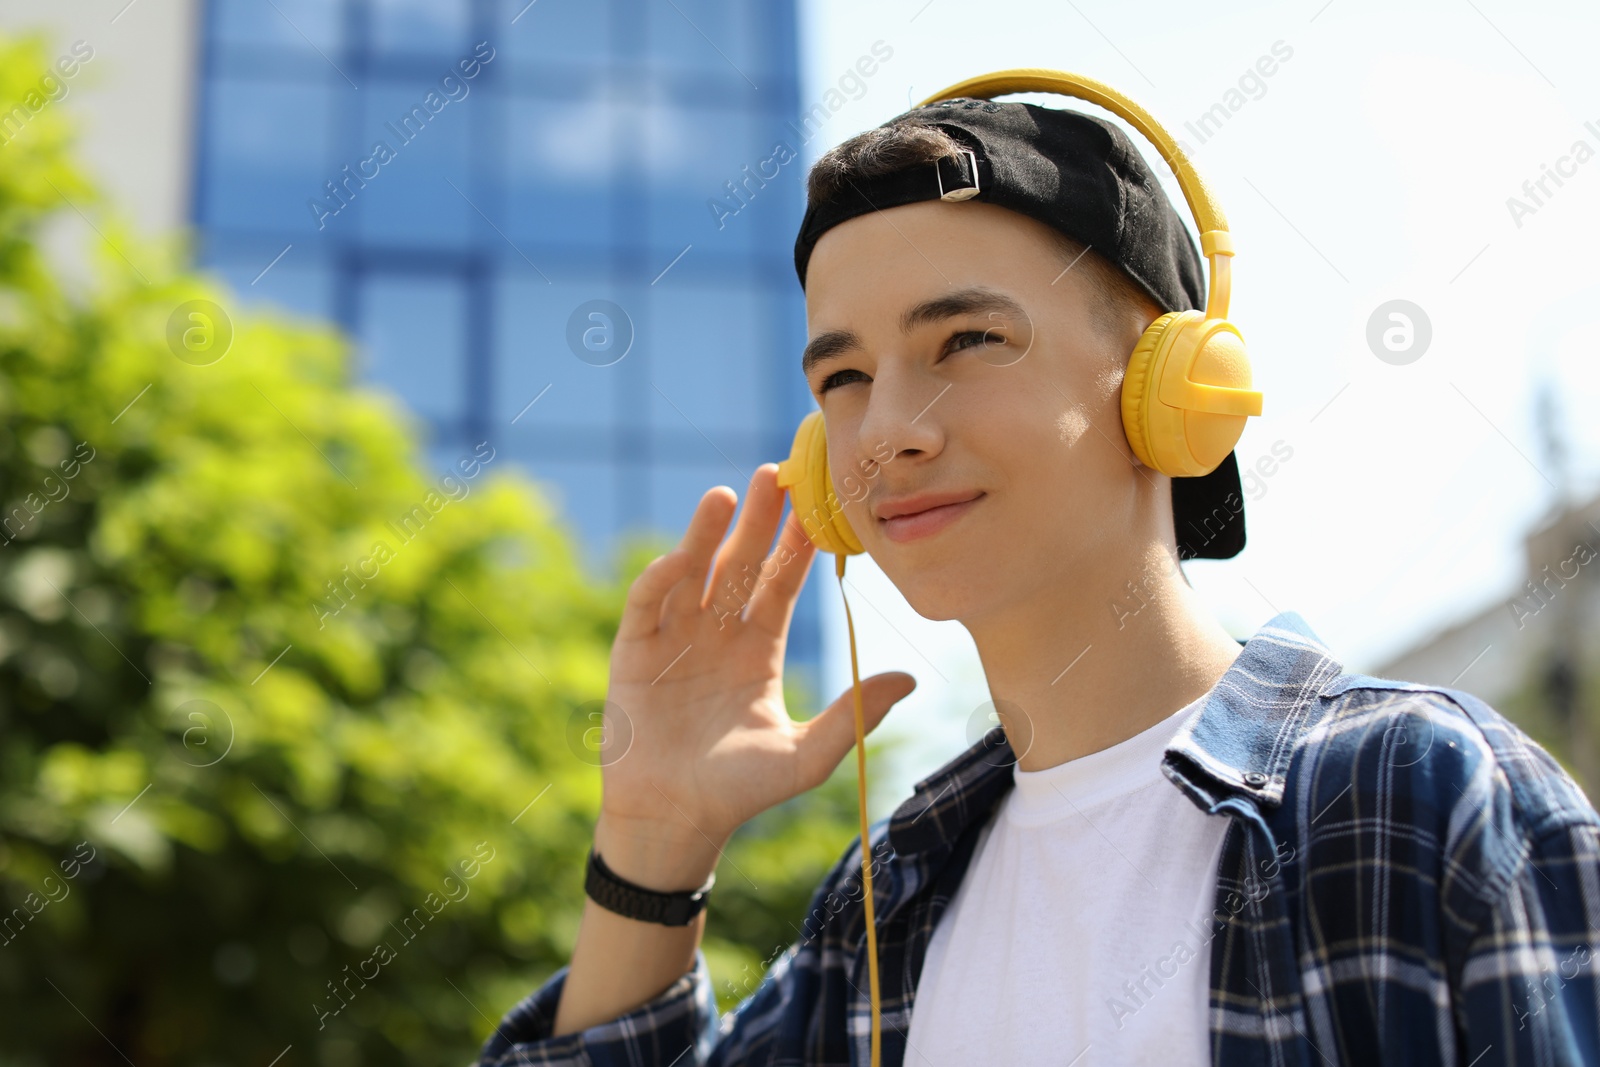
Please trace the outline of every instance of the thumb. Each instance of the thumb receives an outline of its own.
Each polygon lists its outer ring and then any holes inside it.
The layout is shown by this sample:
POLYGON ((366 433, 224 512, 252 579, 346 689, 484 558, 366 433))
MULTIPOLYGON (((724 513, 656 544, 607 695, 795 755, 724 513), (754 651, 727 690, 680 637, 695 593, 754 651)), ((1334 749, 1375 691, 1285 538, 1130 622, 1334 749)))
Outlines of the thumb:
MULTIPOLYGON (((821 784, 829 777, 855 743, 854 691, 852 686, 823 711, 802 725, 797 747, 804 788, 809 789, 821 784)), ((861 681, 861 697, 865 733, 871 733, 887 714, 891 707, 913 691, 916 685, 914 677, 904 672, 893 671, 867 677, 861 681)))

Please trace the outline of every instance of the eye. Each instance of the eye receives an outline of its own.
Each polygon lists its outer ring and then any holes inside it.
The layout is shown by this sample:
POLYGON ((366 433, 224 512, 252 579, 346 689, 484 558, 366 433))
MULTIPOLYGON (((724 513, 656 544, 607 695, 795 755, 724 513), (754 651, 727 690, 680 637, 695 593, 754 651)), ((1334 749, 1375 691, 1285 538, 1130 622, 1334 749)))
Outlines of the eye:
POLYGON ((986 344, 991 342, 997 344, 1006 344, 1006 339, 998 334, 991 336, 991 331, 995 328, 991 327, 987 330, 981 331, 960 331, 953 333, 946 343, 946 351, 957 351, 975 346, 971 344, 954 342, 962 342, 970 338, 975 338, 977 343, 986 344))
MULTIPOLYGON (((992 343, 998 345, 1007 344, 1006 338, 994 332, 995 326, 984 330, 966 330, 953 332, 946 341, 943 351, 947 353, 992 343)), ((858 370, 848 369, 835 372, 824 378, 819 386, 818 393, 825 393, 835 386, 845 384, 852 380, 845 376, 856 375, 862 380, 870 381, 869 377, 858 370)))
POLYGON ((857 375, 864 380, 869 380, 866 375, 857 370, 847 369, 835 372, 824 378, 819 386, 818 393, 825 393, 836 385, 844 384, 849 380, 844 376, 851 375, 857 375))

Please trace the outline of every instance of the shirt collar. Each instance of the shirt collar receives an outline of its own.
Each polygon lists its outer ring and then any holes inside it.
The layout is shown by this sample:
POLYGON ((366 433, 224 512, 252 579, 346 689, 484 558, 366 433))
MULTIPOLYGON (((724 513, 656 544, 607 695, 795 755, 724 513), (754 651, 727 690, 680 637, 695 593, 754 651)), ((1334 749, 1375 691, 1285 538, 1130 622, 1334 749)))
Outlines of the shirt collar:
MULTIPOLYGON (((1297 612, 1277 613, 1253 635, 1198 709, 1185 719, 1164 752, 1162 771, 1201 808, 1210 812, 1225 795, 1241 795, 1258 804, 1276 806, 1283 801, 1288 768, 1301 734, 1318 717, 1318 696, 1344 669, 1297 612)), ((996 726, 965 751, 914 785, 914 793, 890 816, 888 837, 897 855, 951 850, 968 826, 987 817, 994 805, 1013 784, 1012 765, 1016 760, 1000 726, 996 726)))

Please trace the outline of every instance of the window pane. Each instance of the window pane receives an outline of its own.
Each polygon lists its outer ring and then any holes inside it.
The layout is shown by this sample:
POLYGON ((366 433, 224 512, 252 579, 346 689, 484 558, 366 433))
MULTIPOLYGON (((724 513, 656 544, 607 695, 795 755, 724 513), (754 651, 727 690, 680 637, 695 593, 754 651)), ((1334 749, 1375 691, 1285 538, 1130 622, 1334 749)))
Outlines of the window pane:
POLYGON ((573 536, 581 542, 585 560, 592 572, 598 573, 609 565, 618 519, 616 510, 618 476, 615 468, 605 463, 570 462, 555 461, 514 454, 513 458, 535 480, 573 536))
MULTIPOLYGON (((610 428, 621 416, 617 398, 623 369, 637 362, 637 337, 629 353, 610 366, 594 365, 606 361, 595 356, 593 364, 577 358, 566 340, 569 319, 580 306, 597 298, 604 299, 611 289, 602 283, 549 282, 525 274, 501 281, 496 288, 494 391, 490 421, 497 433, 505 431, 510 441, 538 435, 539 428, 610 428)), ((625 328, 624 324, 612 323, 612 328, 625 328)))
POLYGON ((737 2, 733 0, 674 0, 645 5, 652 65, 660 69, 709 75, 721 81, 732 81, 752 93, 759 91, 766 73, 761 57, 759 20, 769 15, 766 5, 737 2))
POLYGON ((335 62, 340 60, 334 53, 341 47, 344 5, 326 0, 273 0, 271 4, 253 0, 213 0, 210 9, 216 39, 219 43, 257 47, 265 46, 287 48, 312 52, 319 49, 335 62))
POLYGON ((348 161, 365 181, 354 194, 362 236, 370 240, 387 238, 410 244, 464 244, 468 239, 470 224, 479 217, 466 198, 478 203, 480 195, 469 178, 471 124, 468 109, 481 106, 481 85, 455 102, 428 82, 406 87, 387 82, 372 85, 364 93, 367 105, 363 121, 363 149, 358 153, 352 148, 348 161))
POLYGON ((378 275, 366 278, 360 292, 358 330, 362 348, 361 370, 364 377, 393 391, 415 412, 452 430, 463 414, 466 355, 464 342, 466 301, 462 284, 450 278, 389 276, 378 275))
POLYGON ((370 47, 376 53, 425 53, 455 57, 470 53, 470 10, 464 0, 369 0, 372 32, 370 47))
POLYGON ((204 145, 206 157, 202 172, 203 225, 245 229, 278 229, 311 236, 317 232, 316 215, 307 205, 310 200, 324 196, 324 183, 332 178, 326 162, 335 93, 350 91, 347 86, 332 88, 327 82, 296 84, 220 79, 213 82, 204 145))
POLYGON ((511 240, 585 247, 610 246, 615 238, 611 225, 610 197, 612 176, 620 163, 616 107, 603 93, 598 78, 591 78, 581 97, 557 101, 529 94, 518 94, 508 100, 505 143, 508 173, 505 228, 511 240))
POLYGON ((508 27, 503 35, 505 53, 510 65, 538 70, 552 63, 595 67, 611 57, 608 13, 612 5, 591 0, 539 0, 532 4, 527 0, 497 0, 493 25, 508 27))
POLYGON ((781 167, 770 142, 764 144, 753 115, 738 109, 681 105, 663 97, 638 103, 622 112, 626 142, 638 146, 639 162, 647 177, 646 200, 649 216, 649 238, 653 253, 666 256, 663 265, 690 243, 703 254, 747 255, 756 246, 755 229, 747 215, 759 202, 792 195, 796 161, 781 167))
POLYGON ((248 256, 236 251, 207 264, 207 269, 221 275, 231 287, 241 303, 257 306, 270 306, 298 316, 307 316, 327 320, 334 316, 333 300, 334 288, 332 271, 322 264, 308 261, 294 262, 294 256, 302 251, 297 247, 263 275, 262 271, 271 261, 276 252, 248 256))
MULTIPOLYGON (((670 273, 649 290, 648 341, 650 374, 656 388, 651 390, 651 428, 703 433, 726 452, 730 444, 717 438, 731 431, 758 431, 769 425, 776 412, 767 388, 772 366, 787 354, 770 351, 766 343, 765 292, 754 285, 679 278, 670 273)), ((705 461, 718 458, 707 444, 705 461)))

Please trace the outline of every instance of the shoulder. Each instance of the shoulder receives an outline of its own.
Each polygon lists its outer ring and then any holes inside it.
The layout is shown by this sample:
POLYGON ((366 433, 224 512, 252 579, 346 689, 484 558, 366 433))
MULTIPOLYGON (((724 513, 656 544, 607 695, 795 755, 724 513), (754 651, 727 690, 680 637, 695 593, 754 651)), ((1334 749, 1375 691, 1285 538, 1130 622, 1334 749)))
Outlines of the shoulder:
POLYGON ((1540 838, 1578 826, 1600 826, 1600 817, 1579 785, 1546 749, 1485 701, 1463 690, 1344 672, 1322 687, 1317 697, 1318 711, 1299 738, 1286 803, 1295 805, 1295 820, 1308 842, 1343 837, 1355 843, 1362 861, 1392 860, 1436 880, 1440 894, 1465 917, 1500 897, 1540 838))
POLYGON ((1338 757, 1358 761, 1390 775, 1397 784, 1461 792, 1503 796, 1511 805, 1517 826, 1534 837, 1576 821, 1600 821, 1588 797, 1556 759, 1521 728, 1477 696, 1463 690, 1357 674, 1342 674, 1322 689, 1319 698, 1326 710, 1318 727, 1308 732, 1307 745, 1328 744, 1338 757))

